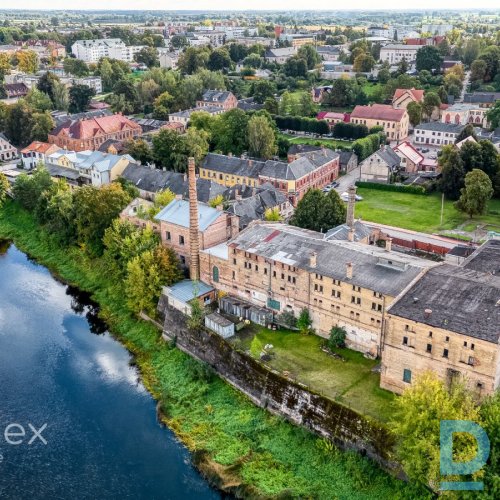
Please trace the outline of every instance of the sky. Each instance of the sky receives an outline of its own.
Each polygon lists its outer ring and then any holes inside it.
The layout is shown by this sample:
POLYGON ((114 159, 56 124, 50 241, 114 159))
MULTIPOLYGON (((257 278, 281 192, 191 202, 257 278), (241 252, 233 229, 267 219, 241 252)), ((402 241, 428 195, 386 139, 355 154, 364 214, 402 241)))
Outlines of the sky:
MULTIPOLYGON (((70 0, 18 0, 14 2, 10 0, 0 0, 0 9, 6 9, 10 8, 39 10, 44 9, 61 9, 82 10, 102 9, 109 10, 117 9, 124 10, 206 10, 261 10, 308 10, 312 8, 311 2, 304 0, 219 0, 215 2, 210 0, 70 0)), ((478 0, 474 2, 463 0, 421 0, 407 4, 403 8, 401 0, 351 0, 347 2, 332 2, 332 0, 315 0, 313 9, 318 10, 346 10, 350 9, 375 10, 393 9, 408 10, 408 4, 412 10, 419 9, 476 9, 483 8, 500 10, 498 0, 478 0)))

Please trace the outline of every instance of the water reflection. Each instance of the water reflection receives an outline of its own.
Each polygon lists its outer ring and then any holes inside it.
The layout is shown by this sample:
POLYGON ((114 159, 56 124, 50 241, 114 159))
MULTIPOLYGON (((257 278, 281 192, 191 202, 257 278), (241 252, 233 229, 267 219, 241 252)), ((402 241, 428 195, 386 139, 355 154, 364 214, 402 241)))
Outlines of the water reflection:
POLYGON ((100 308, 98 304, 91 299, 90 293, 81 290, 68 284, 66 291, 66 295, 70 295, 71 299, 70 308, 77 314, 85 317, 88 323, 91 332, 97 335, 101 335, 107 332, 107 325, 99 316, 100 308))
POLYGON ((12 243, 8 240, 2 239, 0 237, 0 256, 6 254, 11 244, 12 243))

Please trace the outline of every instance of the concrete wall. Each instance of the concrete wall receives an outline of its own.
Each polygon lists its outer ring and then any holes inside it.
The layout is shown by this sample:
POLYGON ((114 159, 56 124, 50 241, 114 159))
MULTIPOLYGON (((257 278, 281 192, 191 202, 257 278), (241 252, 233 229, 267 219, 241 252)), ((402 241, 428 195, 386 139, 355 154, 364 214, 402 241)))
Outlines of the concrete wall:
POLYGON ((363 416, 350 409, 311 391, 266 368, 254 359, 242 352, 234 350, 231 344, 218 335, 207 330, 196 332, 189 331, 186 326, 185 318, 180 312, 168 307, 162 296, 158 307, 160 316, 165 319, 163 336, 165 340, 176 338, 176 345, 180 349, 212 366, 218 374, 232 385, 244 393, 256 404, 275 414, 279 414, 295 424, 303 426, 321 436, 328 438, 344 449, 354 449, 374 459, 384 466, 392 469, 396 469, 396 464, 390 462, 389 454, 395 442, 386 427, 363 416))

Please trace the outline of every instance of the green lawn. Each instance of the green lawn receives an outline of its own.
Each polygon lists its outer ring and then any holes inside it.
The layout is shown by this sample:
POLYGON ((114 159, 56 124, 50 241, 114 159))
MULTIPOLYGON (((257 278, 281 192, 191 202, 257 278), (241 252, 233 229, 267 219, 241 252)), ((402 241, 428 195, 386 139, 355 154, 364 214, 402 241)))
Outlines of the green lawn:
POLYGON ((345 141, 341 140, 324 138, 315 138, 300 136, 291 135, 282 133, 278 134, 284 138, 288 139, 292 144, 311 144, 315 145, 319 143, 328 147, 333 148, 341 147, 346 148, 351 148, 353 143, 349 141, 345 141))
POLYGON ((362 87, 362 89, 369 99, 373 97, 383 86, 382 84, 378 83, 370 82, 366 82, 362 87))
POLYGON ((391 393, 379 388, 379 374, 372 371, 379 362, 365 358, 361 353, 346 349, 337 350, 344 360, 338 359, 327 354, 319 348, 325 340, 315 335, 303 335, 299 333, 285 330, 273 331, 263 328, 258 328, 254 336, 247 337, 242 343, 241 347, 250 351, 251 355, 258 359, 265 345, 273 344, 273 359, 266 363, 281 373, 287 371, 291 378, 308 386, 313 390, 354 409, 359 412, 383 421, 389 420, 390 412, 390 402, 396 397, 391 393))
MULTIPOLYGON (((426 196, 395 192, 391 192, 359 187, 358 192, 364 199, 356 204, 356 216, 365 220, 423 232, 432 233, 442 230, 455 229, 459 225, 469 220, 468 216, 456 210, 451 201, 445 199, 443 215, 443 224, 440 225, 441 197, 438 193, 426 196)), ((500 224, 500 200, 491 200, 489 204, 489 211, 486 215, 474 218, 468 225, 483 223, 500 224)))

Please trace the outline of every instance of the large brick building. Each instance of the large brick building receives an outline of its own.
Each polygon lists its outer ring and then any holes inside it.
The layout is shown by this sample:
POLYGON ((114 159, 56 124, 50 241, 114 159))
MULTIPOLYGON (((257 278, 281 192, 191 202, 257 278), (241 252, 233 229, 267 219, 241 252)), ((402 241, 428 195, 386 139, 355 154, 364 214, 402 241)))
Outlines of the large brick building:
POLYGON ((350 122, 354 124, 365 124, 369 129, 376 126, 382 126, 386 135, 388 140, 393 141, 400 141, 408 136, 409 118, 406 109, 394 109, 391 105, 379 104, 374 104, 370 106, 356 106, 351 114, 350 122))
POLYGON ((200 177, 214 181, 229 187, 238 184, 255 187, 268 182, 288 197, 294 207, 308 190, 314 188, 320 189, 337 178, 339 174, 340 163, 339 154, 329 149, 324 148, 317 151, 312 151, 295 155, 289 163, 271 160, 263 161, 209 153, 205 158, 200 168, 200 177))
POLYGON ((489 394, 498 388, 500 380, 500 240, 490 240, 481 247, 459 266, 443 265, 432 269, 400 296, 388 309, 382 354, 381 387, 400 393, 414 381, 415 377, 428 370, 436 372, 441 379, 450 382, 457 377, 464 377, 470 387, 482 395, 489 394))
POLYGON ((88 150, 97 150, 105 142, 111 139, 115 140, 124 141, 134 139, 142 134, 142 130, 141 126, 121 114, 113 114, 115 115, 78 119, 65 121, 50 132, 48 136, 48 142, 65 149, 78 152, 88 150))

